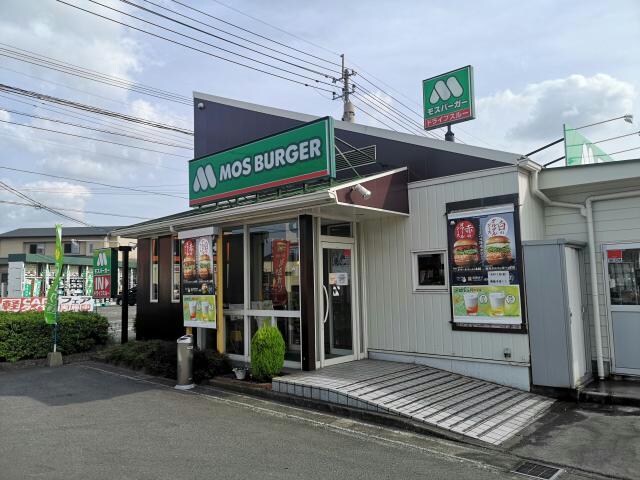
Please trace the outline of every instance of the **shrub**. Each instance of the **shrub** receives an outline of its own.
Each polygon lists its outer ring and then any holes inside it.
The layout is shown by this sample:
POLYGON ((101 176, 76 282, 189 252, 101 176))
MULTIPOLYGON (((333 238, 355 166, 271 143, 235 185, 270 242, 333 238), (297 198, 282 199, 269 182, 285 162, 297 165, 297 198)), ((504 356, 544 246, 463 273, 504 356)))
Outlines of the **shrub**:
POLYGON ((285 346, 284 340, 278 328, 269 325, 265 325, 257 330, 251 341, 251 368, 252 374, 256 379, 266 381, 279 374, 282 369, 284 364, 285 346))
MULTIPOLYGON (((177 379, 177 346, 175 342, 158 340, 151 340, 147 341, 136 341, 110 347, 105 350, 101 356, 107 362, 143 371, 148 374, 162 376, 173 379, 177 379)), ((194 381, 199 383, 206 379, 230 372, 231 366, 226 356, 210 350, 202 350, 194 349, 193 372, 194 381)))
MULTIPOLYGON (((45 324, 43 312, 26 312, 22 313, 0 312, 0 361, 15 361, 23 359, 44 358, 52 350, 53 334, 53 326, 45 324)), ((107 343, 109 322, 105 317, 92 313, 63 312, 59 316, 57 349, 65 355, 89 351, 97 345, 103 345, 107 343)))

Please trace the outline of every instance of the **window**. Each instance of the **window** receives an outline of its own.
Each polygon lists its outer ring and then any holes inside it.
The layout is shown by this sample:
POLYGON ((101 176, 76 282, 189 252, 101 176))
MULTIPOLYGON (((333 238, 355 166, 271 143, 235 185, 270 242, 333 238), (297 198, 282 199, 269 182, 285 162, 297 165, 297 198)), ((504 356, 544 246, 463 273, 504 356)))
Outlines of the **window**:
POLYGON ((250 280, 251 302, 250 309, 255 310, 292 310, 296 311, 300 309, 300 294, 298 228, 296 219, 283 223, 255 226, 250 226, 250 280))
POLYGON ((444 251, 436 252, 413 252, 412 256, 413 270, 413 283, 415 292, 424 291, 446 291, 448 288, 446 263, 446 256, 444 251))
POLYGON ((172 240, 172 257, 173 261, 172 266, 172 294, 171 301, 174 303, 180 303, 181 294, 180 296, 181 290, 180 278, 181 274, 180 240, 175 236, 172 240))
POLYGON ((610 299, 611 305, 640 305, 640 248, 628 248, 624 249, 607 249, 607 259, 609 279, 610 299))
POLYGON ((69 254, 76 255, 80 253, 79 243, 76 241, 73 241, 69 242, 65 242, 63 245, 63 250, 64 254, 69 254))
POLYGON ((244 310, 244 268, 243 227, 237 227, 235 228, 224 228, 223 233, 222 247, 223 269, 223 281, 222 279, 224 309, 235 310, 244 310))
POLYGON ((92 243, 88 243, 87 246, 87 253, 88 255, 92 255, 94 250, 94 244, 92 243))
POLYGON ((150 255, 151 265, 151 277, 150 302, 157 302, 159 293, 159 274, 158 251, 158 238, 152 238, 151 241, 150 255))
POLYGON ((338 221, 322 218, 321 221, 321 235, 341 237, 352 237, 352 224, 349 222, 338 221))
POLYGON ((28 254, 39 254, 44 255, 45 253, 45 244, 43 243, 31 243, 33 244, 29 244, 28 254))

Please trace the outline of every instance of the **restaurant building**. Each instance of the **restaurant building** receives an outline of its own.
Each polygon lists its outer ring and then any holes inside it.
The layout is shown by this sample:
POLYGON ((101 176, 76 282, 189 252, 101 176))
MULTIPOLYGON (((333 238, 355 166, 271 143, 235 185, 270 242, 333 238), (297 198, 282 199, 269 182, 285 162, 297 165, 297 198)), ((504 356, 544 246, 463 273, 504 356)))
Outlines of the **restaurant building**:
MULTIPOLYGON (((593 226, 607 224, 609 199, 584 207, 593 188, 600 192, 637 191, 640 175, 637 163, 582 166, 545 170, 522 155, 448 142, 196 93, 194 97, 195 159, 189 165, 190 207, 188 211, 117 230, 117 235, 138 238, 138 305, 136 326, 138 338, 177 338, 188 327, 194 328, 199 346, 225 352, 232 360, 249 362, 251 335, 266 322, 278 327, 286 342, 286 366, 307 370, 367 358, 419 363, 527 390, 537 386, 574 389, 592 378, 592 370, 601 376, 640 370, 640 358, 629 371, 614 359, 615 322, 628 329, 628 303, 618 316, 617 302, 630 302, 632 288, 621 287, 640 265, 635 243, 614 247, 607 243, 640 239, 632 194, 624 200, 635 229, 623 238, 618 224, 606 225, 611 235, 603 237, 597 227, 595 242, 588 238, 593 226), (606 258, 615 258, 616 294, 601 271, 606 258), (590 280, 595 278, 600 309, 595 314, 590 306, 590 280), (595 277, 590 274, 590 245, 596 247, 595 277)), ((631 347, 624 341, 615 350, 626 352, 631 347)))

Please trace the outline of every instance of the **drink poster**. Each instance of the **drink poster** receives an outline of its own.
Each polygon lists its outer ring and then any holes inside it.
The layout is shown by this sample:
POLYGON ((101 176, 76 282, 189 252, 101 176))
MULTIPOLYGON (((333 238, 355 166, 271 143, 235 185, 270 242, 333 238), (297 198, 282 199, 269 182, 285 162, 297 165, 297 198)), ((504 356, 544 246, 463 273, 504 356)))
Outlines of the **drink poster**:
POLYGON ((216 289, 215 284, 216 262, 216 249, 215 236, 202 236, 200 237, 182 239, 181 249, 182 257, 182 287, 183 319, 185 327, 216 328, 216 289))
POLYGON ((454 211, 448 214, 449 271, 450 275, 453 323, 455 327, 501 330, 518 330, 522 328, 523 321, 522 314, 519 259, 517 255, 516 230, 514 215, 514 205, 510 204, 473 210, 454 211))

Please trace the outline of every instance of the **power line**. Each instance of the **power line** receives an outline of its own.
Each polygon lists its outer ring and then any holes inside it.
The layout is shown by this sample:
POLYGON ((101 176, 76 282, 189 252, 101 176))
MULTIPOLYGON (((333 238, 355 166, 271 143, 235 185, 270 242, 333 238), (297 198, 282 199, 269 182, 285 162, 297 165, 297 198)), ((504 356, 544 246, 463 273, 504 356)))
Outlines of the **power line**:
MULTIPOLYGON (((113 158, 118 160, 137 163, 170 170, 178 172, 184 172, 184 169, 173 168, 163 165, 158 165, 158 164, 137 159, 123 157, 104 153, 97 153, 94 151, 84 149, 67 144, 39 138, 30 138, 29 142, 45 143, 55 145, 67 150, 82 152, 98 157, 113 158)), ((0 135, 15 140, 15 136, 13 136, 0 132, 0 135)))
MULTIPOLYGON (((71 4, 61 0, 56 0, 57 2, 85 12, 112 22, 146 34, 169 42, 204 54, 231 63, 278 78, 294 83, 308 87, 313 85, 272 72, 258 68, 203 50, 163 36, 128 24, 97 13, 71 4)), ((332 93, 334 91, 316 86, 316 88, 332 93)), ((317 80, 312 80, 318 83, 324 83, 324 82, 317 80)), ((278 67, 270 66, 271 68, 278 69, 278 67)))
MULTIPOLYGON (((151 14, 204 34, 238 47, 243 48, 252 52, 295 67, 317 74, 329 79, 333 79, 336 77, 314 69, 268 54, 247 46, 193 26, 171 17, 132 2, 129 0, 119 0, 122 2, 151 14)), ((214 45, 210 45, 228 53, 239 55, 237 52, 230 51, 214 45)), ((132 15, 125 14, 133 18, 141 19, 132 15)), ((88 0, 96 4, 103 5, 92 0, 88 0)), ((257 60, 242 56, 255 62, 257 60)), ((151 25, 160 26, 153 23, 149 22, 151 25)), ((193 20, 192 18, 187 16, 186 18, 193 20)), ((167 30, 180 34, 169 29, 167 30)), ((177 14, 184 17, 183 14, 177 14)), ((206 44, 206 42, 201 42, 206 44)))
MULTIPOLYGON (((144 217, 111 213, 102 212, 85 210, 55 207, 51 207, 61 211, 66 211, 82 213, 87 214, 109 216, 116 217, 137 219, 144 220, 149 220, 149 217, 144 217)), ((4 204, 8 204, 20 206, 25 206, 39 209, 43 208, 33 204, 17 202, 14 201, 0 200, 0 203, 4 204)))
POLYGON ((136 136, 121 133, 92 127, 84 125, 52 118, 40 116, 5 108, 0 107, 0 111, 5 111, 14 114, 51 122, 75 127, 97 132, 129 138, 146 142, 168 146, 175 148, 187 149, 191 150, 191 147, 187 147, 171 143, 151 140, 136 136))
POLYGON ((175 154, 146 148, 132 145, 125 144, 117 142, 113 142, 108 140, 99 139, 92 137, 87 137, 82 135, 74 134, 57 130, 25 124, 21 124, 21 123, 3 120, 0 119, 0 122, 44 131, 75 137, 121 146, 128 148, 132 148, 167 155, 179 157, 179 158, 190 159, 190 157, 186 157, 179 155, 175 154))
POLYGON ((47 211, 56 215, 86 226, 93 226, 88 223, 65 214, 46 205, 41 202, 37 201, 2 181, 0 181, 0 185, 5 190, 25 200, 35 207, 43 209, 47 211))
POLYGON ((0 84, 0 91, 11 93, 32 98, 36 98, 47 102, 67 106, 81 110, 112 117, 161 129, 173 131, 187 135, 193 136, 193 131, 145 119, 84 104, 48 95, 3 84, 0 84))
MULTIPOLYGON (((315 44, 305 39, 290 33, 278 27, 268 23, 260 19, 254 17, 235 8, 216 0, 212 0, 217 3, 240 14, 278 30, 297 39, 335 55, 340 55, 337 53, 329 50, 321 46, 315 44)), ((334 62, 295 48, 267 37, 261 35, 233 24, 209 15, 206 15, 233 26, 239 29, 275 43, 293 50, 326 62, 335 65, 340 66, 340 63, 334 62)), ((173 2, 189 8, 187 5, 177 0, 172 0, 173 2)))
MULTIPOLYGON (((49 105, 42 101, 36 100, 37 103, 33 103, 23 100, 0 94, 0 98, 4 98, 8 100, 30 106, 36 109, 40 109, 73 118, 83 120, 87 120, 95 124, 108 126, 116 130, 130 132, 136 132, 150 137, 148 138, 172 141, 181 141, 182 139, 178 139, 171 133, 167 133, 161 134, 156 132, 142 129, 151 127, 140 126, 140 129, 134 126, 121 124, 114 121, 109 121, 89 115, 85 113, 73 112, 69 112, 69 107, 49 105)), ((187 149, 193 147, 183 144, 187 149)))
POLYGON ((0 169, 11 171, 31 174, 70 181, 74 181, 80 183, 98 185, 100 186, 131 191, 170 197, 175 198, 186 199, 186 197, 160 192, 154 192, 137 188, 110 184, 99 182, 58 175, 50 174, 29 170, 5 166, 0 165, 0 169))
MULTIPOLYGON (((197 23, 208 27, 214 30, 219 31, 225 34, 259 47, 297 60, 326 70, 335 73, 339 73, 330 68, 319 64, 282 51, 265 45, 242 36, 235 34, 223 29, 216 27, 209 23, 203 22, 194 18, 181 13, 149 0, 141 0, 147 3, 161 9, 191 20, 197 23)), ((201 14, 215 19, 221 22, 234 26, 235 28, 243 30, 242 28, 216 17, 209 15, 205 12, 184 4, 180 4, 187 8, 201 14)))
POLYGON ((391 117, 389 112, 385 112, 373 104, 368 101, 363 97, 357 94, 354 94, 354 97, 375 111, 379 114, 383 116, 407 132, 411 134, 416 135, 414 125, 410 124, 403 120, 398 120, 396 114, 396 118, 391 117))
POLYGON ((63 73, 69 75, 89 80, 122 89, 169 101, 189 106, 193 105, 190 97, 183 97, 173 93, 166 94, 161 90, 157 91, 161 93, 150 91, 154 88, 141 84, 127 81, 77 66, 38 54, 28 55, 7 49, 0 48, 0 55, 14 60, 63 73))

